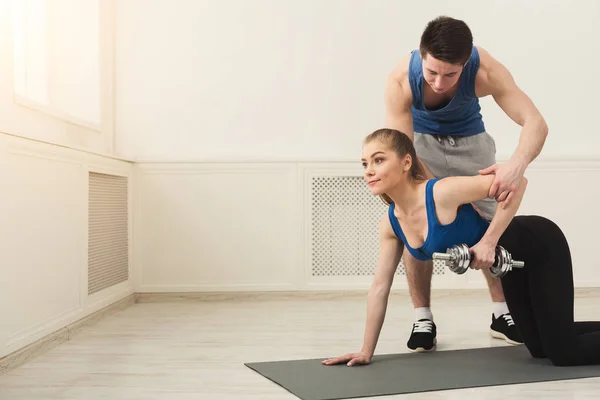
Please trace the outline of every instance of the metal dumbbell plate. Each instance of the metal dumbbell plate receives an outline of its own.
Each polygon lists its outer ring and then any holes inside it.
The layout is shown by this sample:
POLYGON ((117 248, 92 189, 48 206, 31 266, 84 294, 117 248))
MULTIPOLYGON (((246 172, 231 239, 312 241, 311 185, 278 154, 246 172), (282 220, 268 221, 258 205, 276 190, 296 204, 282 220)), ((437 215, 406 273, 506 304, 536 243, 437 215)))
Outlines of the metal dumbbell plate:
POLYGON ((490 272, 492 276, 499 278, 503 277, 507 273, 511 271, 513 267, 522 268, 525 264, 522 262, 513 260, 511 255, 506 249, 501 246, 496 246, 496 259, 494 263, 490 268, 490 272))
POLYGON ((436 253, 436 258, 444 261, 446 266, 453 272, 457 274, 464 274, 469 268, 470 262, 470 258, 469 247, 464 244, 459 245, 447 249, 446 253, 436 253))

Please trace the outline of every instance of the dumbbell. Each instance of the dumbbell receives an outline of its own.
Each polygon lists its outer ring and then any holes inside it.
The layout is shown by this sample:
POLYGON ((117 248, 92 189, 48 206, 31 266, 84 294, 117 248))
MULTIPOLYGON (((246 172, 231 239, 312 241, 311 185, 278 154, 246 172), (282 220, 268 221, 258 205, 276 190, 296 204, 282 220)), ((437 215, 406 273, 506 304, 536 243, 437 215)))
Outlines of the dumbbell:
MULTIPOLYGON (((453 272, 459 274, 464 274, 469 268, 471 257, 468 246, 465 244, 460 244, 447 249, 446 253, 434 252, 432 256, 433 260, 440 260, 444 261, 446 266, 453 272)), ((495 262, 490 268, 490 273, 493 277, 500 278, 504 276, 513 268, 523 268, 525 262, 513 260, 511 255, 506 249, 501 246, 496 246, 495 262)))

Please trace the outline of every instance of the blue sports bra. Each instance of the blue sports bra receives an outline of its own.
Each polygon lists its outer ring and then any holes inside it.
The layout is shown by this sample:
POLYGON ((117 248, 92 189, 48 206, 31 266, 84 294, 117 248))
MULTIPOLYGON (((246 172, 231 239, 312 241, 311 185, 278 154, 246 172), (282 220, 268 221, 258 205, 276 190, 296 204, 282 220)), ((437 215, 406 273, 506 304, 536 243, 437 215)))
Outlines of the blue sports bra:
POLYGON ((435 184, 441 178, 437 178, 428 181, 426 184, 426 207, 428 230, 427 236, 423 245, 418 248, 414 248, 410 247, 403 233, 399 222, 394 213, 395 204, 391 203, 388 209, 388 214, 392 228, 397 237, 402 241, 409 251, 416 259, 424 261, 431 260, 433 252, 445 252, 448 248, 458 244, 464 243, 470 247, 478 243, 485 233, 489 225, 489 221, 482 217, 471 204, 464 204, 459 207, 457 213, 455 220, 449 224, 445 225, 440 224, 436 216, 435 205, 433 195, 433 188, 435 184))

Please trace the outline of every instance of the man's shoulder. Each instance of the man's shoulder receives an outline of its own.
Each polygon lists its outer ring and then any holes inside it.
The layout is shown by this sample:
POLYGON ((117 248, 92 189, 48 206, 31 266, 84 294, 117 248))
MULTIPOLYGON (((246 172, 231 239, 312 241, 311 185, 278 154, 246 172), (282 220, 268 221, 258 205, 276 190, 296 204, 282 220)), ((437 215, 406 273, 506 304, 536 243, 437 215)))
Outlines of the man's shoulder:
POLYGON ((409 67, 410 59, 410 55, 407 55, 400 58, 389 74, 389 80, 395 81, 399 83, 403 83, 403 81, 408 80, 409 67))
POLYGON ((410 89, 409 76, 409 66, 411 55, 409 54, 400 58, 392 70, 388 75, 386 81, 386 93, 392 93, 396 96, 400 96, 408 100, 412 99, 412 94, 410 89))
POLYGON ((507 68, 488 51, 484 48, 480 46, 476 46, 479 54, 480 64, 477 74, 476 81, 476 92, 478 93, 478 97, 482 97, 488 95, 493 87, 498 87, 504 85, 507 79, 510 79, 510 74, 507 74, 507 68))
POLYGON ((494 73, 501 69, 505 69, 507 68, 487 50, 480 46, 476 46, 479 56, 479 67, 478 74, 485 75, 489 75, 494 73))
POLYGON ((487 73, 489 69, 492 65, 495 60, 494 59, 488 50, 483 47, 479 45, 475 45, 479 58, 479 65, 478 74, 483 73, 483 74, 487 73))

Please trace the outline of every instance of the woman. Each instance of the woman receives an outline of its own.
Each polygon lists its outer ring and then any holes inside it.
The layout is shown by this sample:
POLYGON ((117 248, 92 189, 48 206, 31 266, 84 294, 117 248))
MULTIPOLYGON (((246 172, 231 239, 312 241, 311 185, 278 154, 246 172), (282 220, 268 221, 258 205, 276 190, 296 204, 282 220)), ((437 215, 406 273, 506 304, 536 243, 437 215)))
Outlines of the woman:
POLYGON ((475 269, 488 268, 494 263, 496 245, 503 246, 515 259, 525 262, 525 268, 514 269, 501 278, 507 305, 531 355, 537 358, 549 358, 552 363, 560 366, 594 364, 600 363, 600 322, 575 322, 573 313, 574 295, 572 268, 569 246, 560 228, 550 220, 540 216, 515 216, 527 184, 525 179, 509 206, 500 205, 491 222, 483 218, 470 203, 485 198, 494 179, 493 175, 451 177, 426 181, 422 179, 412 142, 404 133, 389 129, 380 129, 369 135, 363 144, 363 165, 365 169, 365 178, 372 193, 381 196, 389 205, 389 211, 380 222, 380 253, 373 282, 369 291, 366 326, 363 346, 360 352, 322 361, 326 366, 345 362, 349 366, 371 362, 384 319, 390 289, 404 246, 418 259, 431 259, 432 252, 444 252, 453 245, 464 243, 470 247, 472 256, 471 267, 475 269))

